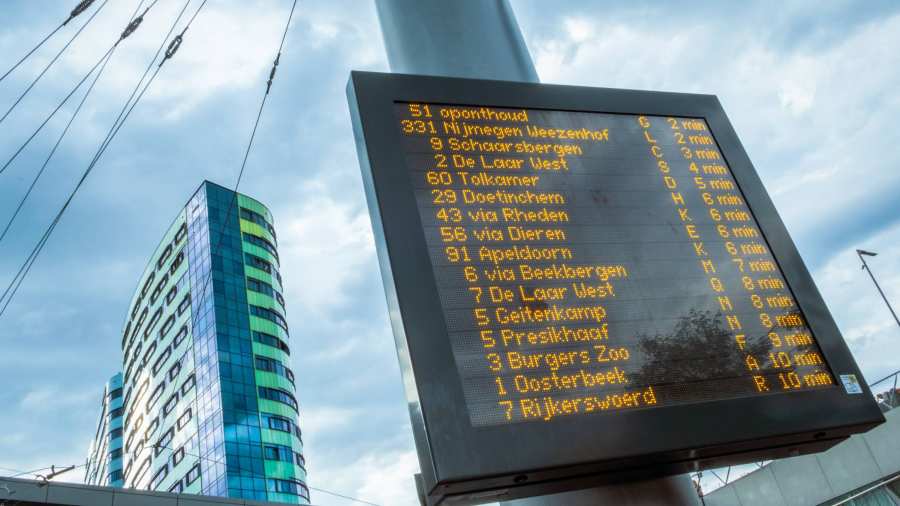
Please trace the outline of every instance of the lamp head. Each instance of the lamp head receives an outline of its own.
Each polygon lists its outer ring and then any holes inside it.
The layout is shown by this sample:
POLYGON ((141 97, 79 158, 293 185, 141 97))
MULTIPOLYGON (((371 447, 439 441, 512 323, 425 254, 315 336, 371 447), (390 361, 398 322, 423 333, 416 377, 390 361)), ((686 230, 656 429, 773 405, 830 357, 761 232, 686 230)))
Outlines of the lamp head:
POLYGON ((859 249, 856 250, 856 251, 858 255, 875 256, 877 256, 877 253, 859 249))

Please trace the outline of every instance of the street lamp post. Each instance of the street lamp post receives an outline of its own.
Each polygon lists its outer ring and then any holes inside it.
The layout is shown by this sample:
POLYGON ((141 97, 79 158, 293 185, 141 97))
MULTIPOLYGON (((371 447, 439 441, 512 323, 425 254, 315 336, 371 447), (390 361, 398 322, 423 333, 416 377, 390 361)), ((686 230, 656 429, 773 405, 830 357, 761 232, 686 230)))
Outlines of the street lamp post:
POLYGON ((871 278, 877 289, 898 325, 900 327, 900 319, 890 304, 886 296, 877 281, 874 275, 865 260, 864 256, 876 256, 877 253, 859 249, 856 250, 856 251, 862 263, 862 269, 866 270, 871 278))

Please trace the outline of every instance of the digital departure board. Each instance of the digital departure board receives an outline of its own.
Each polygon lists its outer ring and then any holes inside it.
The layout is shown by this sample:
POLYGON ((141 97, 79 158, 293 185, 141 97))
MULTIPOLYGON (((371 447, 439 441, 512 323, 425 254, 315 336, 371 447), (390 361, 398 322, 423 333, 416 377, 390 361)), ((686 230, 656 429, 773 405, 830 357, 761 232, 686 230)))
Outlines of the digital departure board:
POLYGON ((777 446, 774 454, 819 450, 881 418, 873 401, 846 387, 862 378, 715 97, 356 73, 349 88, 361 161, 414 422, 420 422, 420 457, 425 454, 426 493, 441 498, 455 490, 495 490, 496 485, 473 485, 477 467, 487 476, 515 474, 512 485, 521 487, 543 468, 609 462, 643 455, 656 462, 681 461, 740 461, 738 454, 777 446), (501 455, 484 458, 487 447, 501 455), (667 426, 666 434, 647 433, 667 426))
POLYGON ((550 422, 558 417, 836 386, 830 371, 705 120, 696 118, 630 115, 397 102, 393 110, 415 196, 451 343, 473 425, 534 421, 550 422))

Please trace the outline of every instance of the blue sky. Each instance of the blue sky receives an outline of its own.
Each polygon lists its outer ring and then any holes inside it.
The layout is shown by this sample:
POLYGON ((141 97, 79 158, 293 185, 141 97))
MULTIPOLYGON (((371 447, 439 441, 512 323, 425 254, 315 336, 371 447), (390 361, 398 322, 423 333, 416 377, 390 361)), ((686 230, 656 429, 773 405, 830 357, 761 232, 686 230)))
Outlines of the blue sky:
MULTIPOLYGON (((852 252, 859 246, 881 253, 871 263, 890 298, 900 306, 900 160, 896 118, 900 117, 900 54, 900 5, 890 1, 856 2, 700 2, 681 10, 670 2, 557 1, 515 0, 511 1, 543 82, 718 94, 868 380, 900 368, 900 333, 852 252)), ((212 0, 191 28, 179 53, 166 66, 79 194, 0 326, 0 467, 25 470, 51 464, 82 463, 94 426, 102 385, 119 362, 119 334, 134 285, 168 223, 203 179, 232 186, 290 2, 286 0, 212 0)), ((417 467, 344 95, 349 70, 388 70, 374 5, 370 0, 301 1, 241 190, 271 206, 279 236, 311 485, 390 505, 415 505, 411 476, 417 467)), ((121 46, 0 251, 0 285, 4 286, 76 181, 184 0, 161 0, 138 32, 121 46)), ((10 153, 107 48, 138 1, 112 1, 0 129, 0 153, 10 153)), ((74 2, 6 0, 0 8, 0 69, 4 69, 65 16, 74 2)), ((5 222, 71 111, 68 105, 5 174, 0 175, 0 221, 5 222)), ((0 86, 2 110, 74 30, 70 26, 0 86)), ((351 503, 313 491, 316 504, 344 506, 351 503)))

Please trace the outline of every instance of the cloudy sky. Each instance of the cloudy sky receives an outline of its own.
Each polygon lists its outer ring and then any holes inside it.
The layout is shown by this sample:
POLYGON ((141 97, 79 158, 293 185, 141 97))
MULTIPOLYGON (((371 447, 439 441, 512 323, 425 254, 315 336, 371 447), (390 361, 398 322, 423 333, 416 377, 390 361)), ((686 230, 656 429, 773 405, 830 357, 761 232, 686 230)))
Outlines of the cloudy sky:
MULTIPOLYGON (((868 380, 900 368, 900 331, 859 266, 853 249, 861 247, 881 253, 871 263, 889 297, 900 306, 900 151, 899 134, 900 5, 892 1, 849 2, 694 2, 688 11, 668 2, 555 1, 511 0, 542 82, 718 94, 868 380)), ((290 3, 286 0, 211 0, 192 27, 179 53, 165 67, 75 200, 0 325, 0 473, 83 462, 94 427, 102 385, 119 362, 119 334, 134 285, 166 226, 204 178, 232 186, 290 3)), ((311 485, 388 505, 415 505, 412 477, 417 467, 344 94, 349 70, 388 70, 374 4, 369 0, 301 0, 241 190, 269 204, 278 229, 311 485)), ((8 237, 0 245, 0 288, 5 286, 80 175, 184 0, 160 0, 138 32, 122 44, 8 237)), ((119 32, 138 0, 112 0, 28 97, 0 127, 2 162, 99 58, 119 32)), ((0 73, 64 18, 75 1, 3 0, 0 13, 0 73)), ((0 224, 5 224, 73 109, 71 103, 0 178, 0 224)), ((85 19, 80 18, 0 85, 0 113, 85 19)), ((315 504, 342 506, 353 503, 313 491, 315 504)))

